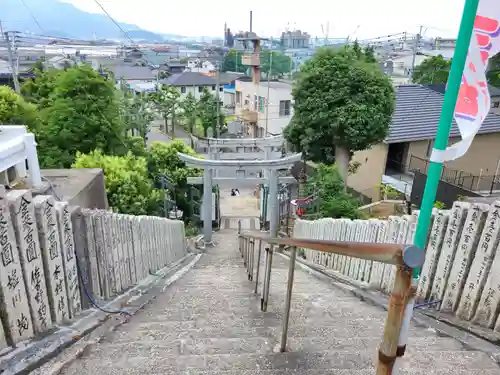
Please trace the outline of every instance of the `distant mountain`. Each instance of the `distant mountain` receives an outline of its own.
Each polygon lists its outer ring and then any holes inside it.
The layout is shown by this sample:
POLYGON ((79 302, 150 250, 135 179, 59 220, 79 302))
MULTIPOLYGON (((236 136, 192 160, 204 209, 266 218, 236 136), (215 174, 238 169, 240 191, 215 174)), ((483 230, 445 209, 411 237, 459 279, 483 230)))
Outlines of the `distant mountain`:
MULTIPOLYGON (((14 31, 27 32, 51 36, 90 40, 94 38, 103 39, 127 39, 117 26, 105 15, 85 12, 70 4, 55 0, 24 0, 30 11, 25 8, 20 0, 1 0, 0 15, 4 31, 14 31), (36 23, 33 18, 36 18, 36 23)), ((133 24, 119 23, 123 30, 127 32, 132 39, 150 42, 163 42, 166 37, 181 37, 173 34, 164 35, 144 30, 133 24)))

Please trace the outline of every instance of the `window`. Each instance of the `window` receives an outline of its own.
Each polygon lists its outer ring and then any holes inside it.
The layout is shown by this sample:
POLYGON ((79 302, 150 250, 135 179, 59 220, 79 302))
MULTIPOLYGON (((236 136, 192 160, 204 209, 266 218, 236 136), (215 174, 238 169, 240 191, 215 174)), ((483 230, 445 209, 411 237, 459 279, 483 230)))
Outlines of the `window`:
POLYGON ((214 84, 212 87, 213 92, 214 91, 216 90, 216 86, 214 84))
POLYGON ((259 96, 259 112, 264 113, 265 111, 265 98, 259 96))
POLYGON ((241 103, 241 93, 240 91, 236 91, 236 104, 240 105, 241 103))
POLYGON ((198 89, 199 93, 203 93, 203 89, 205 89, 201 86, 199 86, 198 89))
POLYGON ((182 94, 186 93, 186 87, 182 86, 181 88, 181 92, 182 94))
POLYGON ((280 101, 279 108, 279 116, 290 116, 291 102, 290 100, 283 100, 285 101, 280 101))
POLYGON ((500 106, 500 102, 498 101, 492 103, 492 108, 499 108, 500 106))
POLYGON ((223 87, 222 85, 219 89, 220 92, 223 92, 223 87))
POLYGON ((254 95, 254 99, 253 106, 254 111, 257 111, 258 103, 258 99, 257 95, 254 95))

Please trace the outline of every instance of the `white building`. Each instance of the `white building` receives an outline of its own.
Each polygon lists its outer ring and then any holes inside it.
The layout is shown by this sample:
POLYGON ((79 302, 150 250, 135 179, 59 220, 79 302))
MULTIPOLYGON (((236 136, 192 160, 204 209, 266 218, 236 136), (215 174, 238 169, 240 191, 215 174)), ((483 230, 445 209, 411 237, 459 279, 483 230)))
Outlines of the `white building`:
POLYGON ((258 137, 281 134, 283 130, 289 123, 293 115, 292 96, 292 84, 280 81, 262 82, 255 86, 250 80, 241 78, 236 80, 235 95, 235 109, 236 115, 251 123, 258 123, 253 135, 250 129, 248 134, 258 137))
MULTIPOLYGON (((205 74, 193 72, 182 72, 184 73, 175 74, 165 79, 159 81, 159 83, 175 87, 180 91, 182 97, 186 97, 190 92, 196 99, 200 99, 204 91, 207 90, 214 96, 217 92, 217 82, 216 78, 205 74)), ((222 83, 219 86, 219 91, 218 96, 222 102, 224 94, 222 83)))

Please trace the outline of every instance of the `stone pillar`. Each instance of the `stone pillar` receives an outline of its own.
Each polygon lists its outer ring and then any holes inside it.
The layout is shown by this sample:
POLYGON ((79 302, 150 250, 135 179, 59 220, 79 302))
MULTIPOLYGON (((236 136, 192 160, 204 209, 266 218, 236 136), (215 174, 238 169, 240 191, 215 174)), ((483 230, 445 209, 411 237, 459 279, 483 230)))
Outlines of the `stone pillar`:
POLYGON ((270 206, 269 204, 270 220, 270 235, 273 237, 277 237, 279 225, 279 220, 278 197, 278 171, 274 169, 270 170, 269 187, 269 200, 270 206))
POLYGON ((85 293, 85 289, 92 296, 96 294, 93 289, 94 285, 92 279, 90 260, 87 237, 87 230, 85 220, 80 207, 76 206, 69 206, 68 208, 71 219, 75 249, 77 259, 81 278, 84 281, 79 283, 82 308, 85 309, 91 307, 93 307, 85 293))
POLYGON ((441 249, 441 254, 437 266, 432 287, 430 299, 438 301, 443 299, 448 280, 460 237, 459 237, 470 207, 470 203, 464 202, 455 202, 452 208, 446 231, 441 249))
POLYGON ((489 207, 488 205, 482 204, 472 204, 467 216, 455 257, 451 270, 446 290, 441 307, 441 310, 454 312, 457 308, 459 303, 459 299, 462 293, 474 252, 479 240, 480 234, 478 230, 483 227, 489 207))
POLYGON ((81 301, 79 285, 79 275, 77 267, 77 262, 75 254, 75 249, 72 224, 67 202, 55 202, 55 210, 56 210, 59 227, 59 232, 64 269, 66 281, 66 286, 68 294, 68 305, 70 318, 73 318, 81 309, 81 301))
POLYGON ((470 267, 469 272, 457 311, 457 315, 461 318, 467 320, 471 320, 481 297, 481 293, 485 285, 487 276, 491 273, 498 273, 498 271, 491 268, 492 262, 498 247, 500 230, 500 201, 496 201, 490 207, 483 230, 474 255, 474 258, 470 267))
POLYGON ((89 261, 89 277, 90 275, 89 283, 90 289, 92 292, 93 296, 98 296, 103 297, 103 292, 101 286, 101 277, 98 263, 97 250, 97 240, 95 232, 93 216, 93 211, 87 209, 83 209, 82 212, 86 234, 85 238, 87 242, 86 249, 87 247, 87 254, 89 261))
POLYGON ((45 276, 50 310, 52 321, 58 324, 63 323, 69 316, 66 283, 65 284, 64 270, 59 233, 59 228, 55 208, 55 203, 52 196, 45 196, 39 195, 32 200, 35 205, 36 217, 45 276))
POLYGON ((22 268, 20 262, 20 255, 17 249, 17 245, 4 187, 0 185, 0 286, 3 298, 0 301, 3 322, 7 330, 4 335, 2 324, 0 324, 0 348, 7 348, 7 342, 12 345, 31 338, 34 334, 26 286, 22 268))
POLYGON ((10 210, 18 244, 20 261, 22 266, 29 302, 33 326, 35 333, 44 332, 52 326, 44 272, 34 208, 30 190, 13 190, 7 194, 10 210))
POLYGON ((207 244, 211 243, 212 239, 212 171, 209 167, 205 167, 204 171, 203 180, 204 185, 203 202, 203 226, 204 242, 207 244))
POLYGON ((437 265, 439 259, 449 217, 449 211, 439 210, 435 216, 433 224, 431 228, 430 235, 426 249, 425 263, 422 268, 416 296, 418 300, 427 300, 432 288, 437 265))

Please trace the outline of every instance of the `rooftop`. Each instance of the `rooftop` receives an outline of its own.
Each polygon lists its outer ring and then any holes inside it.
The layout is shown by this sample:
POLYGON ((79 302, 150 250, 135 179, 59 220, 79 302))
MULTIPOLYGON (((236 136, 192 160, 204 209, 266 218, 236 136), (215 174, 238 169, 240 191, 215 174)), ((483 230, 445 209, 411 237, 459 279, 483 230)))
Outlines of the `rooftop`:
MULTIPOLYGON (((387 143, 394 143, 409 142, 423 140, 434 139, 436 134, 444 99, 444 95, 435 89, 420 85, 411 84, 409 85, 401 85, 396 87, 396 108, 392 118, 392 122, 389 130, 389 134, 385 141, 387 143)), ((478 133, 479 134, 484 134, 500 132, 500 116, 489 112, 478 133)), ((455 120, 453 120, 452 129, 449 137, 455 137, 460 136, 455 120)))
POLYGON ((216 78, 208 76, 202 73, 194 72, 182 72, 184 73, 174 74, 167 78, 159 81, 162 84, 173 86, 211 86, 217 84, 216 78))
POLYGON ((148 67, 130 65, 123 63, 119 64, 114 64, 106 65, 106 68, 110 70, 114 75, 116 79, 133 80, 142 80, 147 81, 156 79, 156 73, 148 67))

